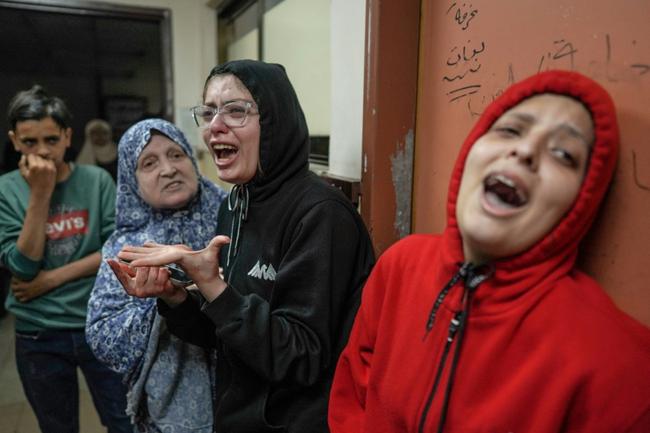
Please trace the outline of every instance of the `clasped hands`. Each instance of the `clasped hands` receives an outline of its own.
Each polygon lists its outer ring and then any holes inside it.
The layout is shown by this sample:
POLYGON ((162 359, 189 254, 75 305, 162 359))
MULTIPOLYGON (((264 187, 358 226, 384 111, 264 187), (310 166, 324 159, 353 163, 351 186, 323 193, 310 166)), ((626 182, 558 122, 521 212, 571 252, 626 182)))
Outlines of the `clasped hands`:
POLYGON ((205 299, 210 302, 218 297, 225 289, 227 285, 220 274, 218 257, 221 247, 229 243, 230 239, 226 236, 215 236, 204 249, 195 251, 184 245, 166 245, 149 242, 140 247, 125 245, 118 254, 118 258, 130 263, 126 263, 115 259, 107 259, 107 262, 128 294, 139 298, 158 297, 171 306, 179 305, 187 298, 187 292, 183 287, 175 286, 170 279, 170 273, 164 266, 174 263, 183 269, 187 276, 192 279, 205 299))
POLYGON ((51 270, 41 270, 33 280, 22 280, 15 276, 11 278, 9 286, 15 298, 22 303, 28 302, 48 292, 58 286, 59 282, 54 278, 55 271, 51 270))

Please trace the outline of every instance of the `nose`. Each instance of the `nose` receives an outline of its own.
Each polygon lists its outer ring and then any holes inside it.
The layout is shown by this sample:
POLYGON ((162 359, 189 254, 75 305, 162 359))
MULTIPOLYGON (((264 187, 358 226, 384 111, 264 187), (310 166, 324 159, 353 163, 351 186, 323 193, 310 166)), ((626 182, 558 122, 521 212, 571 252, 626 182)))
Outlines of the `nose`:
POLYGON ((540 152, 544 143, 544 137, 540 134, 536 135, 532 134, 528 134, 515 142, 510 151, 509 156, 516 158, 521 163, 534 172, 538 169, 540 152))
POLYGON ((171 177, 175 175, 178 170, 177 169, 175 165, 169 159, 165 158, 164 157, 161 161, 160 174, 161 176, 166 177, 171 177))
POLYGON ((222 113, 217 113, 211 121, 209 125, 209 129, 211 133, 216 135, 218 133, 225 133, 229 131, 228 127, 223 120, 222 113))
POLYGON ((44 142, 43 141, 39 141, 38 145, 37 143, 36 154, 41 157, 45 158, 49 157, 50 153, 50 149, 48 145, 44 142))

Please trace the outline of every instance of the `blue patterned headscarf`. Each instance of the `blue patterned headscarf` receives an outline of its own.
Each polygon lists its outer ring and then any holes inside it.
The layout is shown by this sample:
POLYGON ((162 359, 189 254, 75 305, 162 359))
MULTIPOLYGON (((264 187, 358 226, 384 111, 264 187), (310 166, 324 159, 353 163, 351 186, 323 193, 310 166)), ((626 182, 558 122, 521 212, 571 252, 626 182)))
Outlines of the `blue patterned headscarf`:
POLYGON ((192 148, 183 134, 174 124, 162 119, 149 119, 137 123, 126 131, 119 142, 118 151, 118 167, 116 213, 116 234, 110 238, 104 247, 104 251, 108 252, 106 247, 112 244, 111 252, 116 254, 124 244, 139 245, 146 240, 154 240, 160 243, 184 243, 194 249, 202 249, 213 236, 219 204, 225 195, 225 192, 206 179, 199 175, 199 196, 185 210, 155 210, 140 197, 135 173, 139 156, 151 138, 152 130, 162 133, 180 146, 190 158, 197 173, 198 169, 192 148), (189 215, 189 225, 182 224, 180 220, 187 220, 189 215))
POLYGON ((176 126, 162 119, 149 119, 136 123, 123 134, 118 146, 118 169, 116 211, 116 229, 103 246, 102 254, 103 260, 89 301, 86 328, 86 338, 97 358, 114 370, 124 375, 129 387, 128 412, 142 431, 155 431, 163 424, 168 432, 210 432, 212 425, 212 407, 210 387, 209 356, 202 349, 184 342, 169 334, 157 313, 155 298, 133 298, 126 293, 105 260, 114 257, 124 245, 141 245, 147 241, 168 244, 182 243, 196 250, 205 247, 216 234, 217 215, 220 204, 227 195, 224 191, 200 175, 191 147, 184 135, 176 126), (183 209, 154 209, 141 198, 135 173, 139 156, 151 139, 152 131, 161 133, 179 145, 190 158, 198 176, 199 184, 197 196, 183 209))

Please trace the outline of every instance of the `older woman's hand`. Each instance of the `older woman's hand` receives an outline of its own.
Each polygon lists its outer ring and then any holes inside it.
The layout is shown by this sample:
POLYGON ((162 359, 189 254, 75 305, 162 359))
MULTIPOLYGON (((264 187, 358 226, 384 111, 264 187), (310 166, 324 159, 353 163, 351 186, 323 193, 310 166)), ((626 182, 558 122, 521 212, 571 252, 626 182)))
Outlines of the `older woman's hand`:
MULTIPOLYGON (((176 263, 183 269, 190 279, 192 279, 208 302, 212 301, 226 289, 226 284, 219 272, 219 264, 218 255, 221 247, 229 243, 230 239, 225 236, 215 236, 204 249, 194 251, 184 245, 164 245, 153 243, 145 243, 142 247, 126 246, 117 254, 119 258, 130 261, 129 266, 136 269, 143 267, 156 267, 176 263)), ((160 284, 159 275, 152 275, 146 281, 153 279, 152 285, 160 284)))
POLYGON ((184 288, 173 285, 170 280, 168 270, 161 267, 143 267, 135 268, 125 263, 120 262, 114 259, 107 259, 107 263, 111 268, 127 293, 132 296, 141 298, 158 297, 171 306, 177 305, 183 302, 186 298, 187 294, 184 288))

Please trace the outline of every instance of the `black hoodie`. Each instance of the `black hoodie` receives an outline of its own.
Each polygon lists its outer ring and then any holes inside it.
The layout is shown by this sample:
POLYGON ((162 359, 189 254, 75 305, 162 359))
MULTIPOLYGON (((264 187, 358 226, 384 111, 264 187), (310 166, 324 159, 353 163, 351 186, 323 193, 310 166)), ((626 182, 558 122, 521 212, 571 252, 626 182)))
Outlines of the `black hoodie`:
POLYGON ((205 346, 216 346, 218 351, 217 390, 215 404, 215 432, 284 432, 307 433, 327 432, 327 401, 336 361, 347 340, 360 300, 362 286, 374 263, 374 253, 367 231, 356 210, 342 193, 324 182, 308 170, 309 135, 303 112, 283 66, 247 60, 230 62, 215 68, 210 75, 233 73, 246 86, 253 96, 260 112, 260 168, 249 184, 235 186, 230 197, 230 206, 221 206, 218 221, 219 233, 231 236, 231 245, 222 248, 220 259, 228 286, 224 293, 202 308, 203 314, 197 314, 197 302, 192 298, 173 310, 160 306, 161 313, 167 317, 170 329, 183 339, 205 346))

